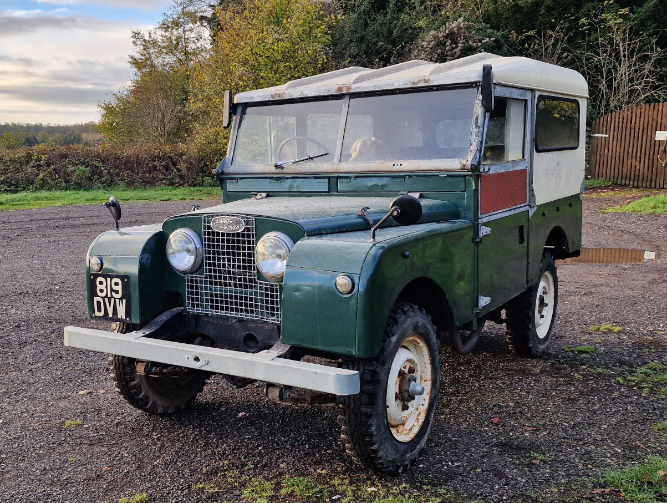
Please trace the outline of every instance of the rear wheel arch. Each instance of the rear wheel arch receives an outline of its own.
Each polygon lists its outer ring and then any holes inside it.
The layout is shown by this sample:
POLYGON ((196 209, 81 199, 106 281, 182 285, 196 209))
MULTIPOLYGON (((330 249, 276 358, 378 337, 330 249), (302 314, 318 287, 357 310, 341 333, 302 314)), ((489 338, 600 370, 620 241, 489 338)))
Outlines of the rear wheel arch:
POLYGON ((564 230, 560 226, 556 226, 549 233, 544 246, 544 250, 550 253, 556 260, 568 258, 570 254, 569 246, 567 236, 564 230))

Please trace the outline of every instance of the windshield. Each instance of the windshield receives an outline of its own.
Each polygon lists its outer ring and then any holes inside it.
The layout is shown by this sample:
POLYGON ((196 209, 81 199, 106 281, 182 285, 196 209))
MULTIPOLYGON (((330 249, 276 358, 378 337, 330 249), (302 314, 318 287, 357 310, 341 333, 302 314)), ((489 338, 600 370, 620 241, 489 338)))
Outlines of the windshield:
POLYGON ((232 165, 274 164, 278 169, 289 163, 295 164, 295 169, 300 170, 316 165, 326 170, 326 165, 335 162, 350 164, 389 161, 463 159, 468 157, 477 89, 468 88, 385 95, 351 97, 347 109, 345 99, 252 106, 248 106, 241 112, 232 165))

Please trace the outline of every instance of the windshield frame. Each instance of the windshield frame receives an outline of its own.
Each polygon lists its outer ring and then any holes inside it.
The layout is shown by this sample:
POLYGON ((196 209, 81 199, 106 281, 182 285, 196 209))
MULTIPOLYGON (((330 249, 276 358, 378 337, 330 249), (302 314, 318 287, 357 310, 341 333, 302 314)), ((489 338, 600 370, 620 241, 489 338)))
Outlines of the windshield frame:
MULTIPOLYGON (((307 161, 294 164, 286 164, 278 168, 271 164, 233 164, 239 130, 240 120, 248 104, 239 104, 231 131, 227 157, 223 162, 223 174, 236 175, 240 174, 285 175, 325 175, 343 173, 391 173, 411 171, 425 172, 442 171, 469 171, 472 162, 480 148, 485 113, 481 101, 481 93, 479 83, 472 83, 465 85, 432 87, 390 92, 378 92, 343 95, 343 107, 341 124, 335 152, 333 152, 333 161, 322 163, 307 161), (350 99, 360 97, 390 95, 463 89, 468 89, 472 87, 477 89, 473 107, 470 135, 470 146, 466 158, 415 160, 374 161, 362 162, 340 162, 348 119, 350 99)), ((264 106, 313 101, 325 101, 326 97, 312 99, 275 101, 251 103, 250 106, 264 106)), ((330 97, 340 99, 340 95, 330 97)))

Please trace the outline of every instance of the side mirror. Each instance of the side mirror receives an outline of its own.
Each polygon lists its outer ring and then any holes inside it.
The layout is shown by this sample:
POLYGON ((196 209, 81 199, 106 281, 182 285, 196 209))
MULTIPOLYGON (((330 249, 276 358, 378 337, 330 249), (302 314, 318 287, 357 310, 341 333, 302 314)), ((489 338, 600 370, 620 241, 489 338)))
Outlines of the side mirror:
POLYGON ((406 226, 415 224, 422 217, 422 206, 418 199, 408 195, 402 195, 393 200, 390 206, 390 211, 376 224, 371 228, 371 241, 375 241, 375 234, 377 229, 390 217, 394 219, 394 221, 400 225, 406 226))
POLYGON ((233 98, 231 90, 225 90, 223 94, 224 99, 223 118, 223 128, 227 129, 231 126, 232 119, 231 117, 235 111, 235 107, 232 101, 233 98))
POLYGON ((419 200, 409 195, 402 195, 393 200, 389 209, 400 208, 398 213, 391 212, 391 215, 395 222, 403 226, 407 226, 412 225, 418 222, 422 215, 422 207, 419 200))
POLYGON ((482 88, 481 86, 482 102, 483 106, 486 112, 491 112, 494 108, 494 101, 493 80, 492 65, 488 64, 484 64, 482 72, 482 88))
POLYGON ((111 196, 108 202, 103 203, 109 210, 111 214, 114 219, 116 226, 116 230, 119 230, 119 221, 121 218, 121 207, 119 201, 115 197, 111 196))

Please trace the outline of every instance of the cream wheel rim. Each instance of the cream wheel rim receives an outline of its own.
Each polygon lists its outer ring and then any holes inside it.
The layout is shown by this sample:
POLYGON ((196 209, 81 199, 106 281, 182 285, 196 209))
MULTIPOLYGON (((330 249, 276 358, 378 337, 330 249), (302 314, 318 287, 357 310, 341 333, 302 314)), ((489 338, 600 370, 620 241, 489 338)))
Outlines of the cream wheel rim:
POLYGON ((553 275, 548 270, 541 276, 536 298, 535 313, 535 327, 538 338, 543 339, 547 336, 553 319, 555 299, 555 285, 553 275))
POLYGON ((433 373, 430 350, 423 338, 417 335, 410 335, 401 345, 393 360, 389 374, 386 397, 386 406, 388 423, 393 436, 400 442, 409 442, 418 434, 425 422, 430 403, 433 378, 433 373), (410 389, 416 394, 411 394, 410 389))

